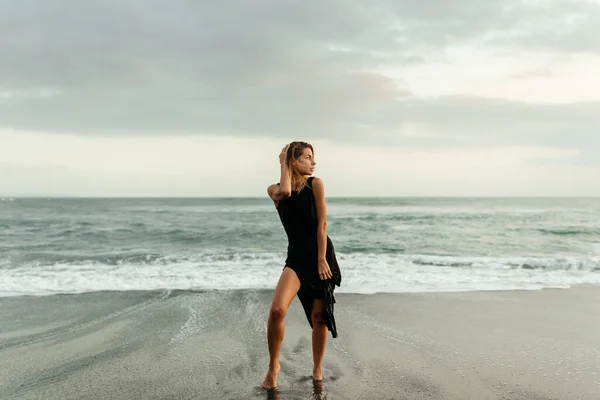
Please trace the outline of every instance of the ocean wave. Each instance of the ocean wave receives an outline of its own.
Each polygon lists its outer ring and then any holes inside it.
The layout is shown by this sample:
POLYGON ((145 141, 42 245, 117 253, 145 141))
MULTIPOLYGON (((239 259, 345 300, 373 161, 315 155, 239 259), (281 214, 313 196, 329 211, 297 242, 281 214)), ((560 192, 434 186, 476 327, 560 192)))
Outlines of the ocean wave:
POLYGON ((600 230, 588 229, 572 229, 566 228, 564 229, 538 229, 538 231, 544 234, 553 235, 564 236, 587 235, 600 235, 600 230))
POLYGON ((508 257, 504 258, 482 257, 458 257, 436 256, 408 256, 414 264, 419 265, 435 267, 454 267, 471 268, 512 269, 535 270, 562 271, 594 271, 600 268, 600 257, 575 257, 571 256, 563 257, 508 257))
MULTIPOLYGON (((152 253, 123 255, 119 258, 111 258, 104 255, 86 257, 82 255, 79 260, 46 262, 33 261, 22 265, 9 265, 6 259, 0 260, 0 280, 4 283, 0 289, 0 296, 25 295, 43 295, 59 293, 74 293, 102 291, 178 289, 191 290, 274 289, 282 269, 285 258, 285 253, 231 253, 160 256, 152 253)), ((342 287, 337 291, 351 293, 405 292, 534 289, 549 287, 567 287, 577 284, 600 284, 600 257, 512 257, 508 258, 383 254, 341 254, 337 256, 343 273, 342 287)))

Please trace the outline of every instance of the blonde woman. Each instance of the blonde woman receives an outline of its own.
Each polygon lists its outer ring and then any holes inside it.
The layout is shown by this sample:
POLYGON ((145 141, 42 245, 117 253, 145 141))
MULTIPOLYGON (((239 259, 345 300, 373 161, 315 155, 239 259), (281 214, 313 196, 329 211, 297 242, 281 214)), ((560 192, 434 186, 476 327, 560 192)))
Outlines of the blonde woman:
POLYGON ((268 194, 274 202, 288 239, 287 257, 273 297, 268 319, 267 336, 270 359, 269 368, 262 386, 267 389, 277 387, 277 376, 280 369, 279 356, 285 329, 284 320, 293 297, 297 295, 303 307, 312 331, 313 372, 312 376, 315 381, 322 381, 322 363, 329 330, 334 338, 338 336, 333 312, 335 300, 333 294, 335 285, 341 286, 341 275, 335 254, 333 244, 327 234, 326 207, 323 180, 312 176, 316 165, 312 145, 304 142, 293 142, 283 148, 279 156, 281 172, 280 182, 268 187, 268 194))

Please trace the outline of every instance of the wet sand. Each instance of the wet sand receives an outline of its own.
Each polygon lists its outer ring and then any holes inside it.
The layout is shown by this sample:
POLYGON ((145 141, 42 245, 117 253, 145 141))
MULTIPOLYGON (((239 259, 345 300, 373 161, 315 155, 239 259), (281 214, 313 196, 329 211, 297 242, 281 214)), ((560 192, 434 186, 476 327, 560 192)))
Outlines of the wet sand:
POLYGON ((336 318, 340 337, 329 340, 324 365, 323 387, 313 385, 310 330, 298 300, 294 300, 288 314, 277 391, 267 391, 260 387, 268 362, 266 343, 266 319, 272 291, 150 292, 109 292, 73 295, 0 298, 0 399, 9 399, 382 399, 427 399, 598 400, 600 394, 600 287, 582 286, 564 290, 413 294, 337 295, 336 318))

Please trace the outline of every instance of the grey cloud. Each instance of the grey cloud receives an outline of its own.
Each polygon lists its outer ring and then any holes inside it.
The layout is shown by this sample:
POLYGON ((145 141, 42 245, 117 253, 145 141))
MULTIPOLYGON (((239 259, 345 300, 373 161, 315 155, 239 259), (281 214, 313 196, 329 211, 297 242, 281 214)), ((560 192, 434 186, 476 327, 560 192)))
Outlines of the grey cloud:
POLYGON ((558 51, 566 54, 577 53, 600 53, 600 3, 587 0, 565 0, 531 1, 515 0, 499 1, 453 0, 435 2, 416 2, 408 0, 389 1, 387 7, 396 18, 396 31, 401 42, 422 50, 439 51, 448 45, 459 44, 466 40, 480 43, 499 52, 512 52, 525 49, 529 51, 558 51))
POLYGON ((127 1, 91 1, 61 0, 12 2, 0 0, 0 48, 3 56, 0 62, 0 71, 4 85, 21 87, 35 85, 79 87, 89 85, 145 85, 159 81, 196 83, 220 89, 253 84, 256 78, 276 72, 328 67, 343 70, 361 68, 365 69, 435 57, 448 45, 474 39, 514 46, 558 46, 568 51, 570 43, 575 51, 582 46, 599 52, 600 5, 579 0, 535 3, 512 0, 505 2, 484 2, 477 0, 446 0, 433 3, 404 0, 306 1, 257 1, 241 0, 229 3, 180 1, 165 2, 127 1), (586 17, 567 31, 561 22, 570 15, 586 17), (347 47, 351 52, 330 52, 329 45, 347 47))
POLYGON ((567 54, 589 53, 600 54, 600 3, 589 0, 568 0, 566 1, 547 1, 532 4, 522 10, 518 9, 513 10, 514 25, 509 29, 497 32, 486 40, 487 45, 508 46, 516 50, 523 49, 527 50, 560 52, 567 54))
MULTIPOLYGON (((37 84, 73 86, 104 84, 120 84, 143 85, 163 79, 188 83, 198 82, 209 86, 224 85, 234 88, 241 84, 250 85, 258 77, 293 67, 300 69, 318 67, 331 58, 326 46, 330 44, 350 43, 354 46, 363 46, 371 52, 391 48, 394 39, 384 26, 378 27, 382 13, 354 2, 259 2, 241 1, 225 4, 213 2, 200 3, 185 1, 157 3, 134 0, 130 1, 84 2, 68 0, 60 2, 21 3, 15 4, 4 2, 0 16, 0 47, 12 56, 2 59, 1 70, 4 80, 18 85, 37 84)), ((371 67, 372 63, 356 58, 355 63, 371 67)))
POLYGON ((544 51, 550 48, 563 52, 596 51, 600 11, 597 3, 579 1, 533 2, 515 1, 446 0, 433 3, 404 0, 358 1, 272 1, 198 2, 182 0, 169 2, 127 1, 0 1, 0 94, 0 127, 91 134, 220 134, 286 136, 305 134, 404 145, 442 146, 460 143, 545 142, 548 138, 577 132, 582 142, 599 126, 597 102, 560 105, 535 105, 457 96, 422 100, 378 71, 382 68, 441 58, 446 46, 476 40, 506 52, 522 47, 544 51), (427 128, 429 136, 405 134, 412 124, 427 128), (565 17, 580 15, 580 21, 566 29, 565 17))

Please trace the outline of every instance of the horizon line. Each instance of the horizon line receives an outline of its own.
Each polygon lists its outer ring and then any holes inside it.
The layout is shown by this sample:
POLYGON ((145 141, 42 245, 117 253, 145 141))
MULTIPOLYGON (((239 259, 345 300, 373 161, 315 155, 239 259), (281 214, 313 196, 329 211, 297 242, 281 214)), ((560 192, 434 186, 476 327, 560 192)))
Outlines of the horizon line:
MULTIPOLYGON (((50 199, 260 199, 264 198, 268 200, 268 196, 193 196, 160 196, 155 195, 151 196, 124 196, 74 195, 0 195, 0 199, 39 199, 43 198, 50 199)), ((369 196, 359 195, 332 195, 325 198, 330 199, 337 199, 348 198, 363 199, 386 198, 392 199, 395 198, 491 198, 514 198, 547 199, 574 199, 579 198, 596 199, 600 199, 600 195, 565 195, 561 196, 551 195, 458 195, 373 195, 369 196)))

